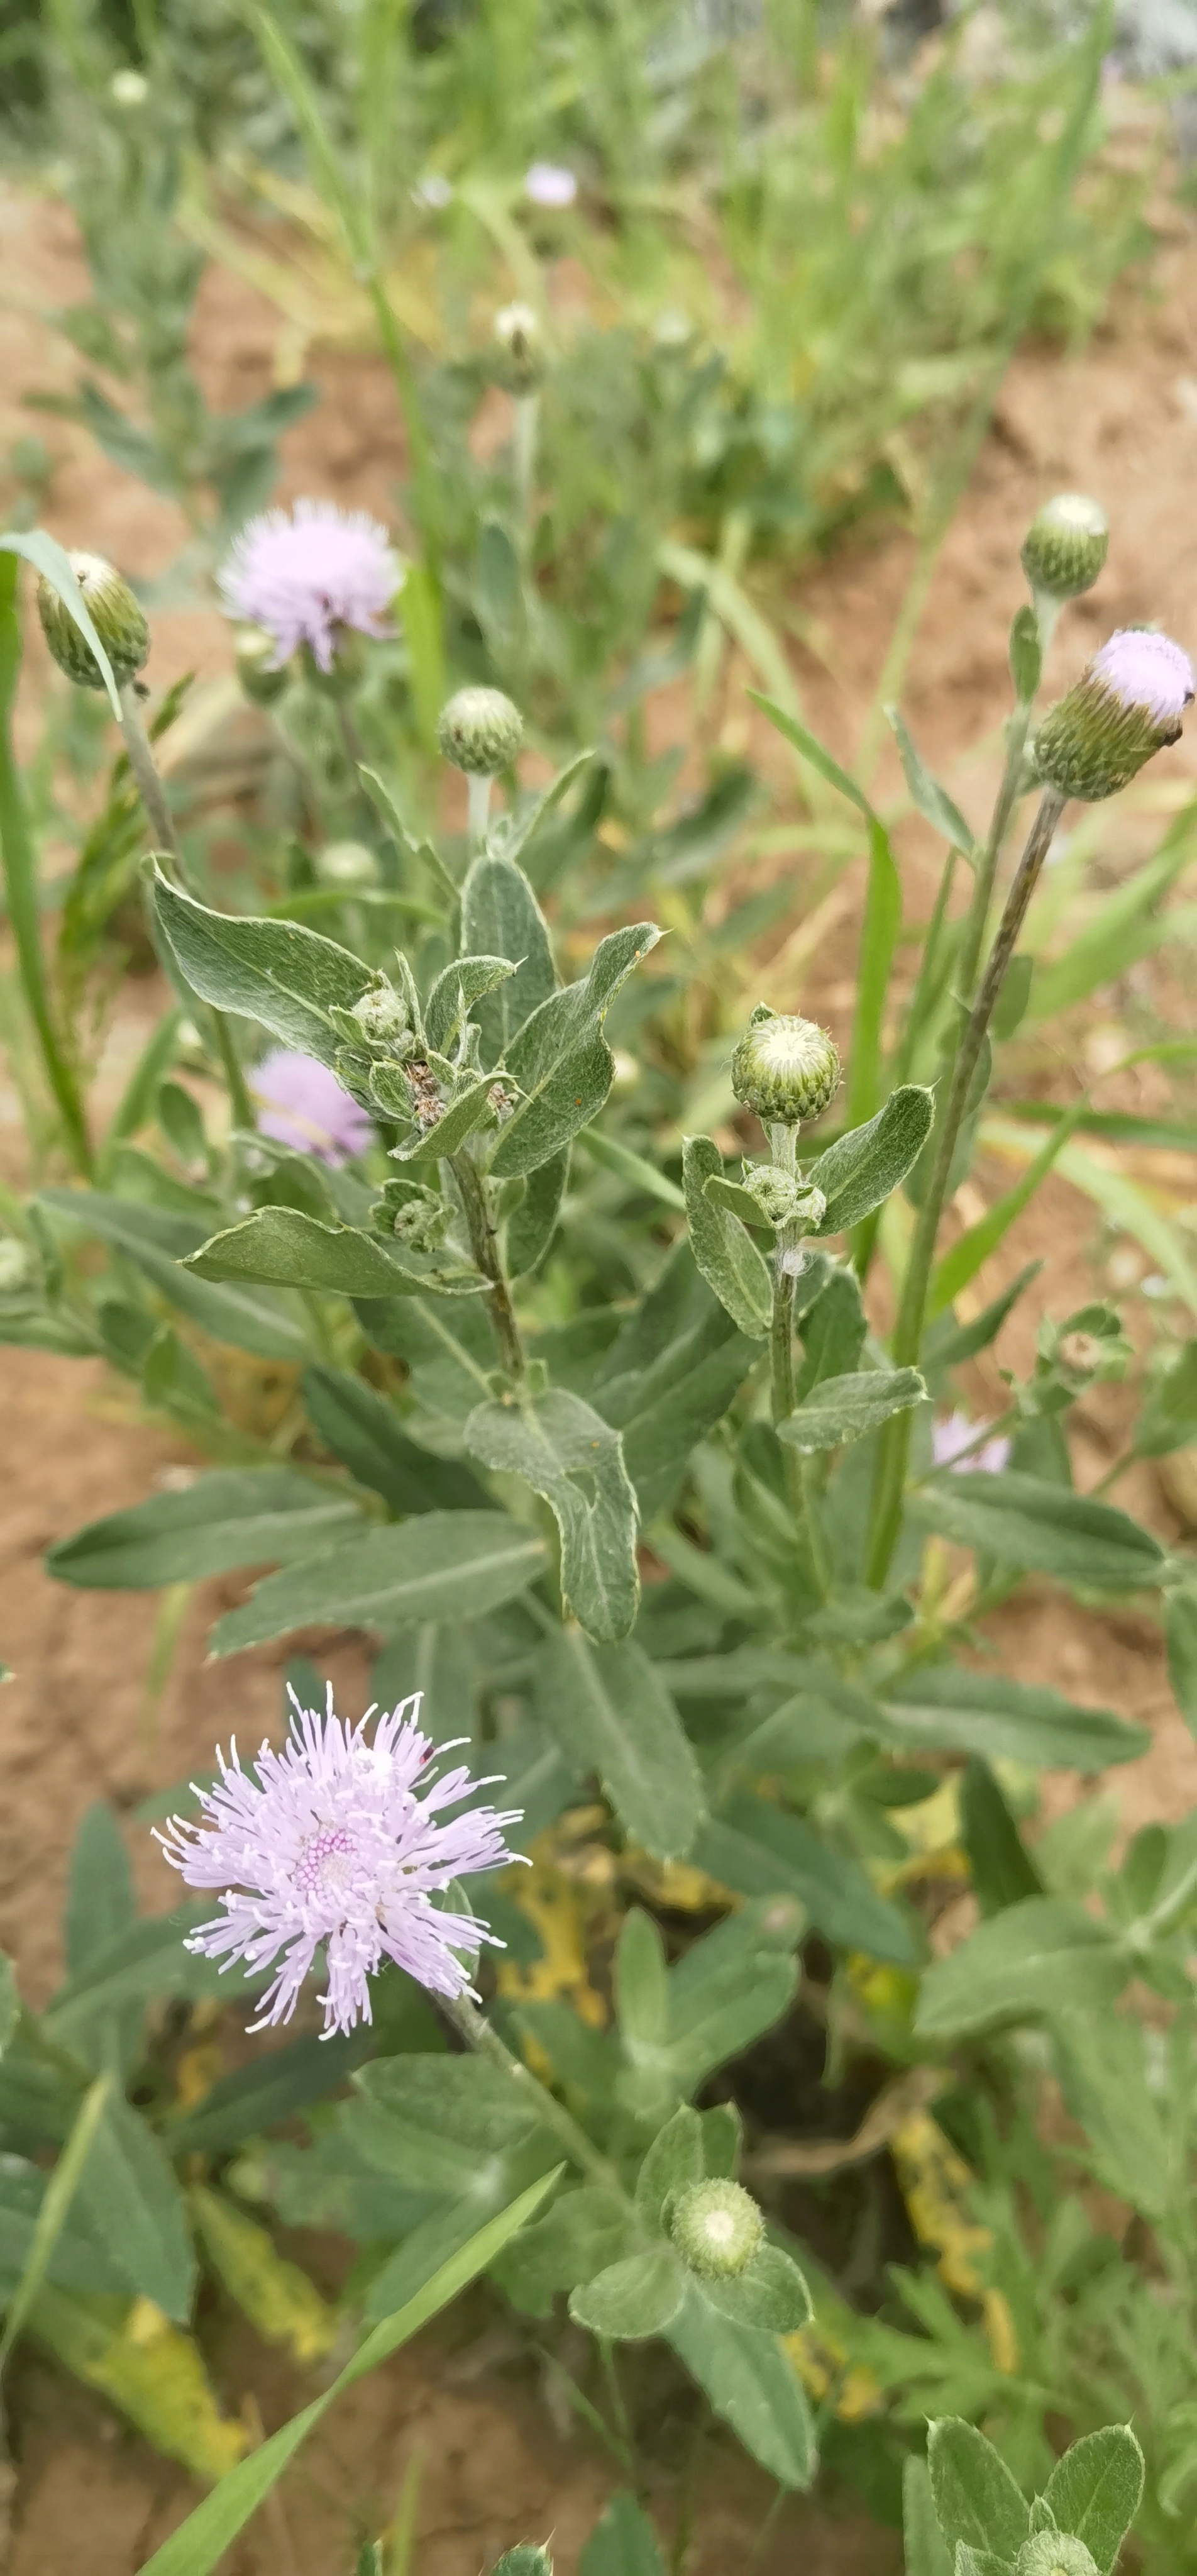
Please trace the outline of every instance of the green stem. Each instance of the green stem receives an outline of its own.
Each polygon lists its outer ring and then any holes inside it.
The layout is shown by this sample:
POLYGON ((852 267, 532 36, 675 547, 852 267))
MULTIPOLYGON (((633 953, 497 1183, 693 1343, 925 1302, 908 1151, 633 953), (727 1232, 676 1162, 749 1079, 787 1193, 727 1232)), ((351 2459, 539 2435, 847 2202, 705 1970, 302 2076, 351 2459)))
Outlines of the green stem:
POLYGON ((433 456, 419 400, 415 376, 401 330, 378 268, 372 265, 364 281, 373 309, 381 346, 396 387, 412 471, 421 536, 427 565, 435 582, 439 583, 439 549, 435 512, 433 456))
MULTIPOLYGON (((1045 790, 1013 881, 976 1000, 958 1049, 930 1181, 919 1215, 892 1341, 894 1366, 916 1365, 920 1351, 937 1235, 951 1177, 956 1148, 989 1024, 1038 878, 1065 801, 1055 789, 1045 790)), ((866 1581, 878 1589, 884 1584, 899 1531, 911 1433, 910 1413, 892 1416, 881 1435, 866 1581)))
POLYGON ((625 2199, 617 2170, 594 2145, 566 2108, 543 2086, 524 2063, 511 2052, 487 2020, 464 1995, 443 2001, 444 2013, 470 2049, 501 2070, 535 2107, 536 2118, 556 2136, 572 2164, 607 2190, 625 2199))
POLYGON ((516 397, 514 404, 513 439, 513 468, 521 550, 526 570, 530 561, 533 535, 533 505, 539 428, 540 395, 534 390, 516 397))
MULTIPOLYGON (((133 682, 120 688, 122 733, 131 770, 148 819, 160 849, 169 856, 184 887, 190 890, 188 871, 175 824, 144 725, 133 682)), ((225 1015, 214 1007, 209 1013, 217 1053, 226 1084, 233 1123, 239 1128, 252 1131, 256 1123, 245 1078, 225 1015)))
MULTIPOLYGON (((800 1252, 801 1232, 798 1222, 792 1220, 778 1230, 770 1335, 772 1421, 776 1429, 795 1409, 793 1327, 797 1271, 787 1266, 800 1252)), ((823 1557, 812 1517, 804 1461, 798 1451, 782 1441, 786 1489, 808 1571, 817 1592, 825 1598, 827 1589, 823 1557)), ((794 1177, 797 1170, 797 1126, 775 1123, 768 1128, 773 1166, 794 1177)))
POLYGON ((23 996, 37 1036, 48 1083, 61 1116, 72 1160, 83 1178, 91 1178, 92 1154, 85 1111, 73 1066, 60 1037, 46 981, 41 947, 36 855, 11 740, 11 713, 20 661, 20 634, 16 603, 18 560, 15 554, 0 554, 0 841, 7 909, 14 941, 23 996))
POLYGON ((467 773, 468 808, 467 813, 467 833, 470 855, 475 856, 484 851, 488 826, 492 786, 493 782, 491 776, 467 773))
POLYGON ((525 1383, 527 1374, 525 1354, 499 1252, 498 1240, 488 1204, 486 1183, 466 1147, 449 1161, 458 1185, 475 1264, 490 1283, 488 1298, 491 1320, 504 1368, 518 1387, 525 1383))

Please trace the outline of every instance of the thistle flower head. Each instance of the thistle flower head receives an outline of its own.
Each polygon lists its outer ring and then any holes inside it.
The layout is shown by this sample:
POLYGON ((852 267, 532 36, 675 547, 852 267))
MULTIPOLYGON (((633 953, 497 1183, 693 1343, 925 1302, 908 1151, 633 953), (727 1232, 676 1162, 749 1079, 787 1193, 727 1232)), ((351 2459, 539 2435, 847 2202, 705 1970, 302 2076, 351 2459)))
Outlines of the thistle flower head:
POLYGON ((249 1073, 249 1088, 256 1107, 256 1123, 261 1133, 297 1151, 307 1152, 334 1169, 366 1149, 374 1132, 368 1115, 348 1094, 332 1072, 316 1060, 283 1048, 271 1049, 249 1073))
POLYGON ((220 1890, 223 1912, 189 1936, 186 1947, 229 1965, 240 1958, 248 1975, 275 1968, 253 2030, 290 2019, 318 1948, 324 1946, 327 1980, 323 2001, 326 2037, 372 2019, 369 1979, 388 1958, 431 1991, 453 1997, 469 1988, 469 1961, 496 1935, 471 1915, 440 1911, 431 1900, 463 1875, 509 1864, 502 1833, 519 1818, 480 1805, 448 1817, 478 1787, 463 1764, 436 1780, 430 1758, 437 1749, 419 1729, 420 1693, 377 1718, 370 1743, 365 1737, 373 1709, 354 1727, 336 1718, 330 1684, 325 1715, 303 1709, 292 1692, 291 1734, 280 1753, 264 1742, 251 1771, 242 1770, 234 1742, 212 1790, 198 1791, 204 1821, 171 1818, 159 1838, 166 1857, 190 1886, 220 1890))
POLYGON ((1078 596, 1093 586, 1105 563, 1109 541, 1109 523, 1102 506, 1085 494, 1063 493, 1047 501, 1034 517, 1021 550, 1021 562, 1032 591, 1056 602, 1078 596))
MULTIPOLYGON (((74 551, 68 556, 73 574, 119 687, 128 683, 144 665, 151 645, 147 620, 128 582, 105 558, 85 551, 74 551)), ((46 642, 59 668, 75 684, 101 690, 106 686, 98 661, 53 585, 43 575, 37 585, 37 607, 46 642)))
POLYGON ((523 740, 523 719, 518 709, 504 693, 484 685, 461 688, 443 707, 437 725, 438 746, 446 761, 467 774, 493 776, 512 763, 523 740))
POLYGON ((1194 696, 1193 672, 1186 652, 1168 637, 1146 627, 1117 630, 1100 649, 1077 684, 1047 712, 1034 737, 1033 756, 1037 777, 1064 796, 1100 801, 1128 784, 1157 749, 1180 738, 1182 713, 1194 696))
POLYGON ((1115 631, 1094 657, 1088 675, 1102 685, 1124 708, 1144 712, 1157 727, 1178 727, 1184 710, 1194 697, 1194 677, 1188 654, 1170 638, 1154 629, 1134 627, 1115 631))
POLYGON ((999 1436, 984 1442, 976 1450, 969 1447, 986 1424, 970 1421, 962 1411, 956 1410, 952 1414, 937 1421, 932 1428, 932 1450, 934 1465, 938 1468, 948 1468, 957 1473, 976 1472, 1001 1473, 1008 1464, 1011 1446, 1009 1439, 999 1436))
POLYGON ((292 513, 273 508, 252 519, 239 534, 217 578, 222 600, 230 616, 264 629, 273 639, 276 668, 282 665, 305 642, 322 673, 332 670, 339 626, 378 640, 389 631, 385 619, 404 576, 383 527, 364 512, 345 512, 327 500, 297 500, 292 513))
POLYGON ((742 2185, 727 2179, 712 2179, 689 2186, 677 2199, 670 2220, 670 2233, 690 2269, 709 2278, 731 2278, 743 2272, 764 2241, 764 2221, 759 2207, 742 2185))
POLYGON ((820 1026, 794 1014, 779 1014, 762 1004, 753 1009, 748 1027, 732 1056, 731 1077, 735 1096, 765 1123, 795 1124, 818 1116, 831 1100, 840 1079, 840 1057, 829 1035, 820 1026))

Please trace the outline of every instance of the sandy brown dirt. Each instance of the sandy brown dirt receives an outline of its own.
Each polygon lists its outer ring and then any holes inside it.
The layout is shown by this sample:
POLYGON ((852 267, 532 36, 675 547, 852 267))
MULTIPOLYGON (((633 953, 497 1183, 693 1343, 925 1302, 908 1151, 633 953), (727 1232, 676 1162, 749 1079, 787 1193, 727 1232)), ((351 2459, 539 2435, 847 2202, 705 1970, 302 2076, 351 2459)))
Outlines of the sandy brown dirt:
MULTIPOLYGON (((233 1722, 246 1739, 276 1719, 279 1655, 205 1669, 203 1635, 231 1588, 199 1587, 162 1702, 150 1712, 144 1684, 157 1605, 140 1597, 72 1592, 50 1584, 40 1563, 45 1544, 97 1513, 144 1496, 187 1455, 178 1439, 132 1420, 125 1392, 89 1366, 0 1350, 5 1476, 0 1536, 0 1648, 18 1676, 3 1695, 0 1935, 15 1951, 30 2000, 44 1999, 60 1967, 57 1926, 67 1850, 83 1808, 98 1796, 126 1811, 147 1791, 203 1763, 233 1722)), ((1105 628, 1148 617, 1197 644, 1197 524, 1190 504, 1197 449, 1197 243, 1180 220, 1150 289, 1124 290, 1112 323, 1079 359, 1034 349, 1019 359, 934 578, 903 699, 925 752, 945 768, 1004 713, 1006 628, 1021 595, 1016 548, 1035 504, 1061 485, 1093 489, 1107 505, 1116 535, 1104 580, 1062 623, 1053 668, 1062 684, 1105 628)), ((348 2567, 360 2498, 384 2519, 415 2449, 427 2460, 420 2515, 419 2576, 471 2576, 507 2541, 553 2530, 567 2568, 607 2481, 599 2461, 561 2443, 524 2389, 504 2390, 497 2371, 465 2389, 449 2348, 434 2337, 361 2389, 284 2488, 285 2531, 264 2519, 229 2562, 233 2575, 309 2576, 348 2567)), ((42 2576, 77 2561, 84 2531, 89 2576, 129 2576, 188 2501, 187 2483, 86 2398, 33 2363, 17 2384, 23 2446, 13 2576, 42 2576)), ((1144 1719, 1154 1732, 1151 1755, 1115 1780, 1129 1818, 1178 1814, 1197 1799, 1197 1751, 1172 1707, 1156 1631, 1146 1620, 1088 1614, 1032 1592, 992 1624, 1009 1668, 1144 1719)), ((872 689, 913 562, 910 539, 895 533, 847 551, 803 585, 800 602, 824 653, 794 652, 794 670, 809 714, 844 756, 854 749, 852 712, 872 689)), ((42 311, 83 291, 69 218, 56 205, 0 194, 0 251, 15 303, 0 302, 0 449, 32 424, 21 393, 72 382, 76 362, 45 328, 42 311)), ((312 490, 387 511, 399 452, 389 380, 369 358, 315 356, 327 400, 284 441, 281 498, 312 490)), ((104 549, 134 573, 158 570, 182 538, 174 511, 104 462, 81 433, 57 421, 41 424, 57 463, 45 520, 65 541, 104 549)), ((238 405, 267 389, 280 330, 276 315, 243 283, 213 274, 203 292, 197 350, 211 400, 238 405)), ((1095 1213, 1065 1182, 1053 1178, 977 1290, 1034 1253, 1045 1255, 1044 1302, 1061 1314, 1092 1292, 1095 1213)), ((843 1036, 849 1023, 856 882, 850 877, 819 942, 790 942, 762 972, 762 990, 777 1004, 815 1008, 843 1036)), ((762 2576, 802 2555, 823 2576, 883 2576, 891 2544, 792 2504, 758 2557, 762 2576)), ((703 2488, 698 2567, 712 2572, 744 2549, 768 2499, 750 2473, 724 2453, 703 2488)), ((227 636, 217 616, 200 609, 157 617, 151 677, 158 686, 189 666, 212 678, 228 667, 227 636)), ((738 669, 722 703, 726 746, 749 740, 785 799, 792 774, 787 754, 744 715, 738 669)), ((1092 1481, 1114 1453, 1122 1398, 1106 1390, 1085 1409, 1077 1465, 1092 1481)), ((252 2384, 273 2423, 305 2394, 259 2354, 229 2377, 232 2396, 252 2384)), ((1184 1013, 1185 961, 1153 958, 1134 988, 1168 1019, 1184 1013)), ((1029 1055, 1028 1086, 1066 1098, 1076 1075, 1066 1035, 1029 1055)), ((930 849, 919 826, 902 833, 911 915, 926 911, 930 849)), ((110 1051, 114 1068, 130 1055, 155 998, 146 986, 123 1002, 110 1051)), ((1113 875, 1144 847, 1150 818, 1128 806, 1110 835, 1113 875)), ((1197 726, 1152 768, 1156 790, 1197 776, 1197 726)), ((130 1837, 146 1901, 164 1902, 163 1868, 140 1830, 130 1837)), ((1146 1470, 1125 1497, 1169 1533, 1176 1527, 1146 1470)), ((992 759, 951 773, 955 791, 978 813, 992 759)), ((1031 1311, 1015 1317, 1002 1357, 1022 1369, 1031 1359, 1031 1311)), ((0 1160, 16 1175, 15 1101, 0 1096, 0 1160)), ((333 1666, 351 1701, 364 1680, 360 1656, 340 1647, 333 1666)), ((796 920, 819 880, 816 860, 795 863, 796 920)), ((1145 1078, 1109 1105, 1162 1107, 1145 1078)), ((996 1162, 975 1176, 985 1197, 1009 1184, 996 1162)), ((997 1409, 993 1373, 977 1377, 976 1401, 997 1409)), ((1100 1007, 1116 1020, 1127 997, 1115 990, 1100 1007)))

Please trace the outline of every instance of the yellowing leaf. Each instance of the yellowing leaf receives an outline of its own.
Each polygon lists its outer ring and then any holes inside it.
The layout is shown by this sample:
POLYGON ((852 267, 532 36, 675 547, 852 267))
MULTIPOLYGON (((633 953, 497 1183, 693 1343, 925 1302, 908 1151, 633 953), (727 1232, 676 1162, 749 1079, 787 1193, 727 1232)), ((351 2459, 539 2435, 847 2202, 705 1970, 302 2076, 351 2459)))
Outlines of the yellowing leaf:
POLYGON ((244 2424, 221 2416, 197 2345, 190 2336, 173 2327, 151 2301, 77 2297, 43 2286, 28 2320, 31 2333, 80 2379, 114 2403, 164 2456, 176 2460, 203 2483, 214 2484, 243 2457, 249 2438, 244 2424))
POLYGON ((188 2196, 199 2239, 225 2288, 264 2340, 289 2348, 299 2362, 309 2364, 329 2353, 339 2330, 338 2314, 299 2267, 280 2256, 269 2233, 217 2192, 197 2184, 188 2196))
POLYGON ((957 2295, 980 2299, 984 2293, 972 2258, 990 2246, 990 2232, 970 2219, 966 2196, 973 2179, 969 2169, 929 2113, 920 2111, 893 2133, 890 2145, 907 2209, 916 2238, 938 2254, 937 2269, 946 2286, 957 2295))

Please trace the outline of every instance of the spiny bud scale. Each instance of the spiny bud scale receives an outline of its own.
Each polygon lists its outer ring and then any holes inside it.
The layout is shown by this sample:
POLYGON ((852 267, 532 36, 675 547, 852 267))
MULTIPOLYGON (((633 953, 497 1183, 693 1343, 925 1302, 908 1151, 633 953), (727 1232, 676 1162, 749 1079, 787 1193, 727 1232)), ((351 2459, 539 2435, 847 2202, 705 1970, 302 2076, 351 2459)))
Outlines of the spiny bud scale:
POLYGON ((1097 502, 1082 494, 1065 492, 1047 501, 1034 517, 1021 549, 1021 562, 1032 592, 1060 601, 1080 595, 1094 585, 1104 565, 1109 545, 1109 528, 1105 513, 1097 502))
POLYGON ((672 2210, 669 2232, 691 2271, 712 2279, 734 2277, 743 2272, 764 2242, 764 2221, 759 2207, 744 2188, 731 2180, 714 2179, 693 2185, 680 2194, 672 2210))
POLYGON ((521 747, 524 723, 517 707, 500 691, 480 685, 459 690, 445 705, 439 719, 436 737, 444 760, 467 774, 492 776, 510 765, 521 747))
MULTIPOLYGON (((87 552, 72 552, 68 560, 119 687, 130 681, 142 667, 149 653, 150 633, 146 618, 127 581, 103 558, 87 552)), ((52 584, 43 576, 38 580, 37 601, 40 620, 51 654, 60 669, 73 683, 100 690, 107 685, 95 656, 52 584)))
POLYGON ((733 1054, 731 1070, 732 1085, 737 1099, 766 1123, 794 1124, 817 1117, 829 1104, 840 1079, 840 1059, 832 1040, 820 1026, 796 1015, 775 1013, 759 1004, 733 1054))

